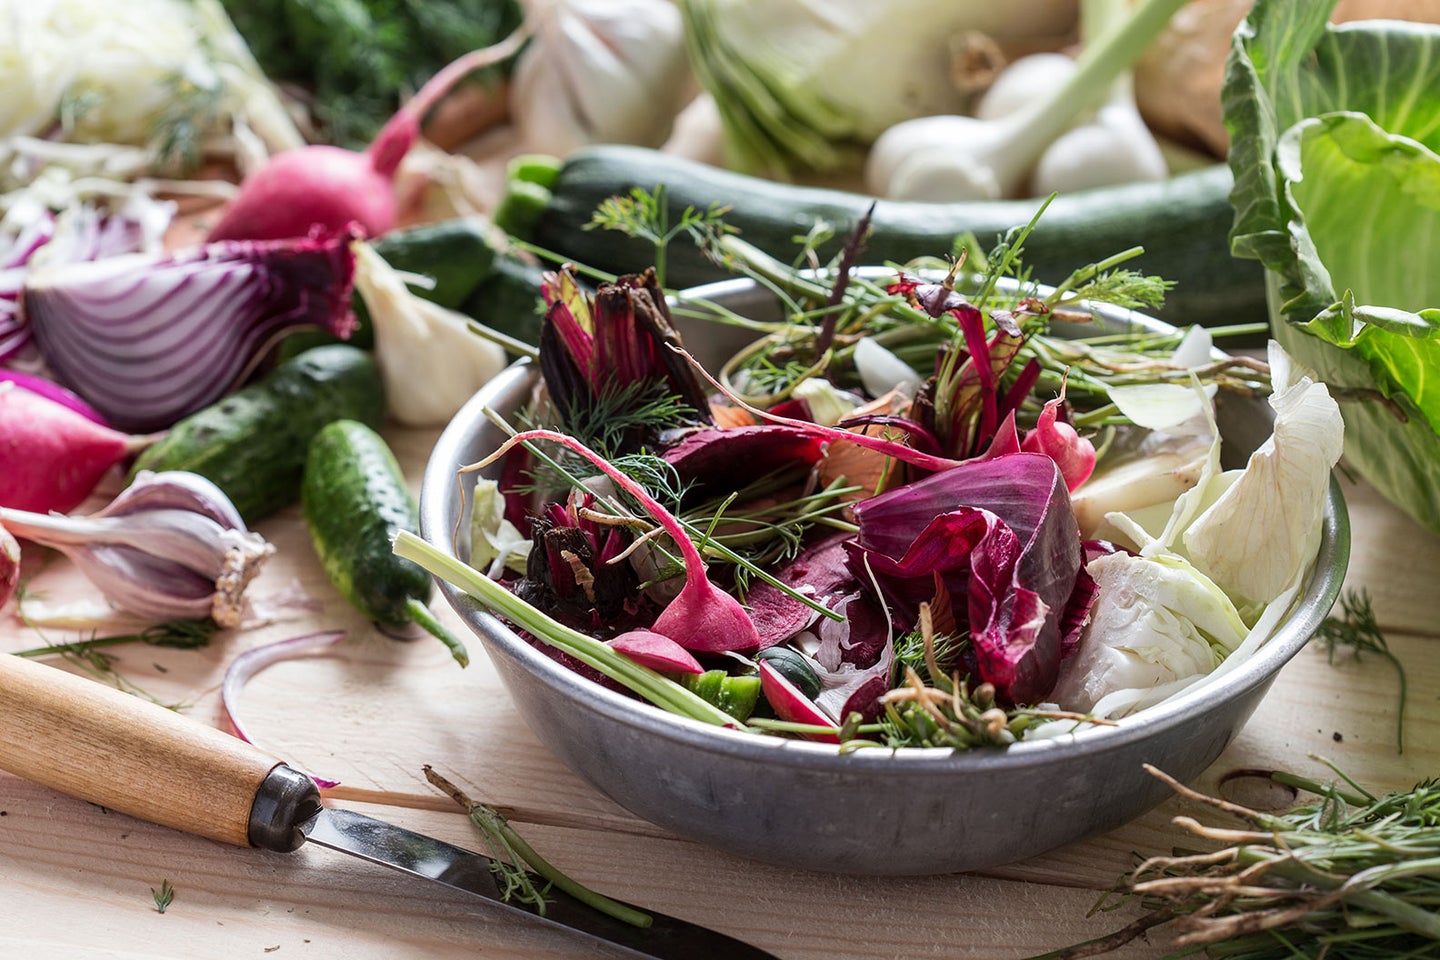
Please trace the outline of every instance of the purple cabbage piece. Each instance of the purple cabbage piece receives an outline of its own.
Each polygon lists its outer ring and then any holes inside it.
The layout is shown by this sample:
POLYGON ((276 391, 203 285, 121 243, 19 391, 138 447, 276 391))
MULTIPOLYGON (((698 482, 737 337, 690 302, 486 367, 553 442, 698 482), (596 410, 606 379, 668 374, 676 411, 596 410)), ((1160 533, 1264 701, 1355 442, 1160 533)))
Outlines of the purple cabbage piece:
POLYGON ((690 433, 664 451, 663 458, 675 468, 681 479, 702 484, 722 483, 733 489, 782 467, 797 463, 814 464, 822 455, 824 439, 815 433, 791 425, 767 424, 726 428, 703 428, 690 433))
POLYGON ((867 566, 899 609, 895 612, 914 621, 918 599, 934 596, 936 572, 953 598, 966 597, 972 642, 981 680, 992 683, 1002 698, 1013 703, 1034 703, 1046 697, 1056 681, 1063 653, 1082 627, 1094 592, 1083 572, 1084 554, 1063 478, 1054 462, 1042 454, 1020 453, 964 464, 856 504, 854 511, 860 528, 849 559, 860 578, 867 566))

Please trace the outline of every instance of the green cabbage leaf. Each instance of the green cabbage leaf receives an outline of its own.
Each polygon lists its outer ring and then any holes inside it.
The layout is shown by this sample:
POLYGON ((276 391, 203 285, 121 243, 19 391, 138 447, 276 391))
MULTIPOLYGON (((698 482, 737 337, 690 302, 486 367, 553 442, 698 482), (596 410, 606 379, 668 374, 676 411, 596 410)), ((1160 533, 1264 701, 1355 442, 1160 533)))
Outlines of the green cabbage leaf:
POLYGON ((1424 526, 1440 532, 1440 151, 1440 25, 1390 21, 1359 21, 1337 26, 1326 23, 1336 0, 1258 0, 1234 36, 1223 94, 1223 109, 1232 144, 1228 160, 1234 174, 1232 249, 1237 256, 1258 259, 1266 265, 1274 336, 1298 361, 1314 369, 1340 402, 1346 425, 1345 454, 1356 471, 1424 526))

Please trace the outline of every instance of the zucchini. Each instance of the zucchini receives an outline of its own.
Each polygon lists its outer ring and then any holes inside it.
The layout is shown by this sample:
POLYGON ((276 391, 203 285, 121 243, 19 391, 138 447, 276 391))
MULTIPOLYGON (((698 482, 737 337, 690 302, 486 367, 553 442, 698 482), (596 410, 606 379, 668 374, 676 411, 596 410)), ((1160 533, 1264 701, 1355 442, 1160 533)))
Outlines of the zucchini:
POLYGON ((268 376, 179 421, 157 442, 140 454, 131 470, 131 479, 141 470, 186 470, 208 477, 230 498, 248 524, 299 500, 307 446, 327 422, 343 418, 379 425, 385 413, 385 391, 376 364, 369 354, 350 345, 336 344, 310 349, 277 366, 268 376))
POLYGON ((413 533, 418 529, 417 507, 395 457, 383 438, 366 424, 350 420, 336 420, 323 427, 309 444, 302 483, 302 510, 314 549, 330 581, 354 608, 383 627, 416 624, 443 641, 461 666, 469 664, 465 646, 438 622, 427 606, 433 592, 433 578, 421 566, 393 554, 392 541, 401 530, 413 533))
MULTIPOLYGON (((1095 189, 1056 197, 1025 244, 1024 262, 1037 282, 1057 283, 1075 269, 1138 244, 1146 253, 1126 265, 1176 282, 1159 317, 1178 326, 1268 321, 1262 265, 1230 256, 1228 234, 1234 216, 1227 197, 1233 180, 1227 166, 1218 164, 1161 181, 1095 189)), ((732 207, 725 219, 749 242, 787 262, 799 251, 794 238, 805 235, 817 220, 829 221, 842 239, 873 200, 860 194, 763 180, 638 147, 601 145, 575 151, 565 162, 547 204, 526 239, 563 257, 614 273, 638 272, 654 262, 651 244, 610 231, 584 229, 599 203, 611 196, 663 184, 672 224, 687 205, 701 210, 717 202, 732 207)), ((995 237, 1032 219, 1040 199, 963 203, 876 202, 864 261, 879 263, 950 254, 956 236, 970 231, 987 250, 995 237)), ((683 237, 668 248, 666 284, 684 287, 727 277, 683 237)), ((836 253, 841 239, 821 248, 822 258, 836 253)))

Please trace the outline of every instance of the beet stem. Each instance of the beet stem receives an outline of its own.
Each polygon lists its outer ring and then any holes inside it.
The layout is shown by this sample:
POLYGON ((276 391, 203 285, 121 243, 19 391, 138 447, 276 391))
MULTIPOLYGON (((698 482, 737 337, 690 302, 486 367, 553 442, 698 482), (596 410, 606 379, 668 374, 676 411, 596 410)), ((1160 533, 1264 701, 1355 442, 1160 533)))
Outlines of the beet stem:
POLYGON ((463 54, 432 76, 411 99, 401 106, 385 125, 367 149, 375 171, 385 177, 392 177, 419 134, 420 123, 428 112, 462 79, 471 73, 497 65, 516 55, 530 37, 531 27, 526 19, 505 39, 489 46, 463 54))

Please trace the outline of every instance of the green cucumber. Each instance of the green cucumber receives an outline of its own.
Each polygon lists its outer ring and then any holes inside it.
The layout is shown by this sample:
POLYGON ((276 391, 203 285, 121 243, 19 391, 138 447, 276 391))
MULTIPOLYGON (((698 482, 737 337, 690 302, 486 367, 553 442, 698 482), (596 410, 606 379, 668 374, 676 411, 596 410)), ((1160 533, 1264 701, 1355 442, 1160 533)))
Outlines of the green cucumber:
POLYGON ((468 665, 468 655, 462 642, 442 626, 427 607, 433 591, 433 578, 421 566, 393 554, 392 541, 400 531, 418 531, 417 507, 397 461, 385 440, 365 423, 338 419, 322 428, 309 444, 302 485, 302 510, 314 549, 330 581, 356 610, 382 626, 418 625, 444 642, 460 665, 468 665))
POLYGON ((756 660, 764 660, 794 686, 802 695, 811 700, 818 697, 822 689, 821 682, 815 670, 805 655, 790 647, 784 646, 773 646, 761 651, 757 656, 756 660))
POLYGON ((277 366, 266 377, 174 424, 162 439, 139 454, 130 477, 141 471, 187 470, 208 477, 227 494, 248 524, 298 501, 308 444, 327 422, 344 418, 379 425, 385 413, 385 394, 377 366, 369 354, 350 345, 328 345, 308 350, 277 366))
POLYGON ((540 324, 545 310, 541 294, 542 268, 507 254, 496 256, 491 272, 458 308, 460 312, 501 333, 532 345, 539 343, 540 324))
MULTIPOLYGON (((1231 257, 1228 236, 1234 216, 1227 197, 1233 181, 1226 165, 1218 164, 1161 181, 1102 188, 1056 197, 1025 244, 1024 262, 1037 282, 1057 283, 1075 269, 1137 245, 1146 252, 1126 265, 1176 282, 1159 317, 1178 326, 1268 321, 1262 266, 1231 257)), ((742 238, 788 263, 799 250, 794 238, 806 235, 818 219, 832 224, 839 237, 821 249, 822 258, 833 255, 873 200, 855 193, 767 181, 637 147, 602 145, 583 148, 567 157, 545 209, 524 238, 567 259, 615 273, 637 272, 654 263, 653 245, 609 230, 585 229, 598 205, 609 197, 664 184, 671 224, 687 206, 703 210, 716 203, 730 206, 725 222, 739 229, 742 238)), ((997 236, 1030 220, 1042 201, 1030 200, 958 203, 876 202, 863 262, 874 264, 950 254, 956 237, 969 231, 987 250, 997 236)), ((683 237, 669 246, 666 283, 683 288, 729 276, 683 237)))

